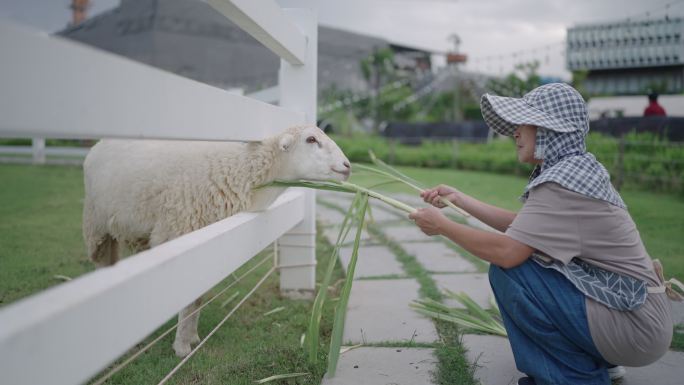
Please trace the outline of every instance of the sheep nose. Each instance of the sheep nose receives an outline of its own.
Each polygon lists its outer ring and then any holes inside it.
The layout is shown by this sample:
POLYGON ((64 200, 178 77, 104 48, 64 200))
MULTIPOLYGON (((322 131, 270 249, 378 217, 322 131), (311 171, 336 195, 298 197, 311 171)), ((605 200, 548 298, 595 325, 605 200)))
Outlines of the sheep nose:
POLYGON ((343 164, 346 167, 344 168, 350 169, 351 167, 349 163, 350 162, 344 161, 343 164))

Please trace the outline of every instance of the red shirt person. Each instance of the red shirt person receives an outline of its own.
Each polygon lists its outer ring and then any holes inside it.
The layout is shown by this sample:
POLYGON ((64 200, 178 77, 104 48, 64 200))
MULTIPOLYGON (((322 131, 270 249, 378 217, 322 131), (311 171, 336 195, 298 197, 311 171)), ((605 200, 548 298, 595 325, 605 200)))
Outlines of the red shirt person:
POLYGON ((645 108, 643 116, 647 117, 648 116, 666 116, 666 112, 664 108, 657 102, 658 94, 654 93, 648 94, 649 101, 649 105, 645 108))

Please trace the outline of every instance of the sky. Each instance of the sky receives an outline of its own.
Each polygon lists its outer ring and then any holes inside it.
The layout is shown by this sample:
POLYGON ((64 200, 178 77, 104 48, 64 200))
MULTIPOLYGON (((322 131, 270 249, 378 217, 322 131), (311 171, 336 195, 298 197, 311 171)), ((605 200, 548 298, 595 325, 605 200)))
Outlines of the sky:
MULTIPOLYGON (((566 28, 579 24, 628 19, 684 15, 684 0, 433 0, 317 0, 320 24, 384 38, 392 42, 440 52, 456 49, 449 37, 455 34, 460 40, 459 51, 469 56, 464 69, 492 74, 505 74, 511 71, 515 64, 539 60, 541 74, 569 79, 570 73, 565 69, 564 44, 566 28)), ((53 32, 64 27, 70 20, 69 0, 0 0, 0 17, 48 32, 53 32)), ((92 0, 89 17, 118 5, 120 0, 92 0)), ((443 63, 443 56, 436 55, 436 63, 443 63)))

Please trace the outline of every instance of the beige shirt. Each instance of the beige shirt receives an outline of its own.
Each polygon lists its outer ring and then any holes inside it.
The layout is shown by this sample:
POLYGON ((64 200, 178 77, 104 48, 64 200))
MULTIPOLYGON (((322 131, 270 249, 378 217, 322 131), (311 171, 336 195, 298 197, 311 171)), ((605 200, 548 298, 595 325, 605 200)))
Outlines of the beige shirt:
MULTIPOLYGON (((508 236, 532 247, 563 263, 568 263, 573 257, 579 257, 586 262, 606 270, 630 276, 647 282, 649 286, 661 286, 653 269, 653 265, 632 219, 627 211, 604 201, 596 199, 568 190, 553 182, 546 182, 532 189, 526 202, 506 232, 508 236)), ((641 366, 654 362, 666 352, 671 340, 673 327, 670 313, 671 309, 667 296, 663 294, 649 294, 644 305, 632 311, 620 311, 612 309, 589 298, 585 301, 590 332, 598 350, 608 362, 616 365, 641 366)))

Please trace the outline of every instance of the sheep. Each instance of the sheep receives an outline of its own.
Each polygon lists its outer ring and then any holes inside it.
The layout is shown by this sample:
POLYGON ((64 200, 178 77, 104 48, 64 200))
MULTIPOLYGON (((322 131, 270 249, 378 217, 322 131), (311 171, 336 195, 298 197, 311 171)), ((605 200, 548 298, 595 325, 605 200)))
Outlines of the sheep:
MULTIPOLYGON (((84 176, 85 192, 83 216, 83 233, 88 256, 100 266, 113 265, 119 258, 121 245, 137 253, 242 211, 260 210, 269 206, 282 189, 270 188, 254 190, 255 186, 260 186, 276 179, 287 180, 347 180, 351 171, 350 163, 338 146, 315 125, 288 128, 276 136, 252 143, 184 141, 125 140, 102 140, 91 149, 84 162, 84 176)), ((197 327, 199 312, 181 323, 184 318, 201 306, 201 297, 179 313, 179 322, 173 347, 178 356, 186 356, 191 350, 191 345, 199 342, 197 327)))

